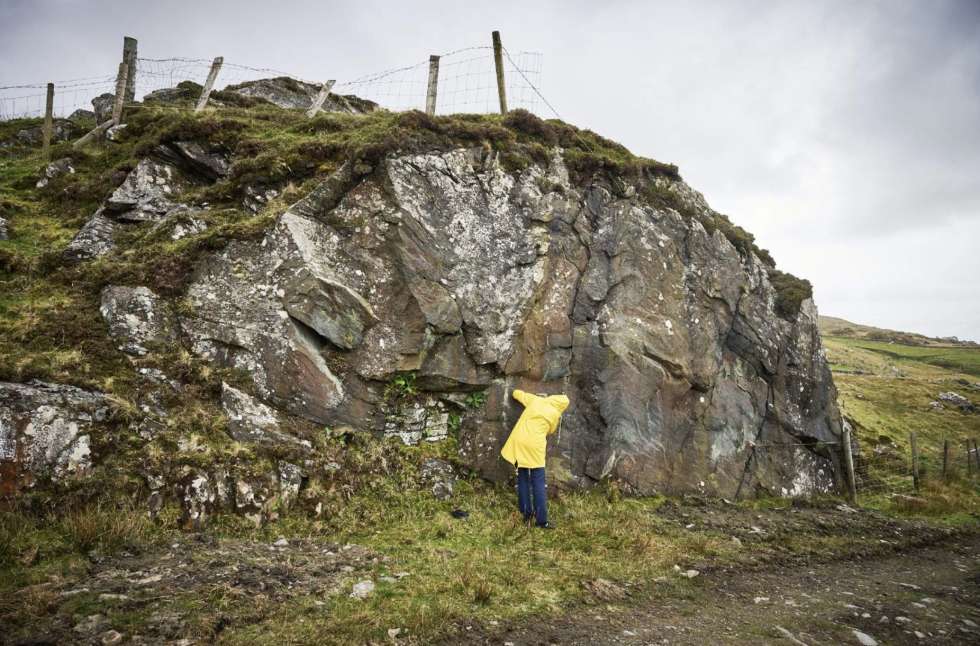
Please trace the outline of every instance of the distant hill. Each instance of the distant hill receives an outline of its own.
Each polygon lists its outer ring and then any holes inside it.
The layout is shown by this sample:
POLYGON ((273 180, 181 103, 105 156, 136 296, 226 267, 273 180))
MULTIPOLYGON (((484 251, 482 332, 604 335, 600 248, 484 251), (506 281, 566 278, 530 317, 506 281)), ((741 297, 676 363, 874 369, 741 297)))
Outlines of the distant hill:
POLYGON ((959 347, 980 347, 978 343, 968 340, 961 340, 956 337, 930 337, 916 333, 891 330, 853 323, 841 318, 826 316, 819 316, 818 326, 822 336, 840 337, 916 346, 959 347))

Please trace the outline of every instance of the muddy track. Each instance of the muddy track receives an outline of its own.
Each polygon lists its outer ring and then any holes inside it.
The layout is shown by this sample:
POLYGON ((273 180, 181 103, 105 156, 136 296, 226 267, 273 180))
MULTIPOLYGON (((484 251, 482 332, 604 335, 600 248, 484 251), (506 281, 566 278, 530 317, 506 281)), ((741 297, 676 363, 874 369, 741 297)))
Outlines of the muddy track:
POLYGON ((446 642, 460 644, 691 644, 980 644, 980 534, 928 540, 874 555, 827 562, 707 571, 683 584, 670 579, 655 585, 648 597, 632 606, 612 606, 598 600, 560 616, 486 632, 474 625, 446 642))

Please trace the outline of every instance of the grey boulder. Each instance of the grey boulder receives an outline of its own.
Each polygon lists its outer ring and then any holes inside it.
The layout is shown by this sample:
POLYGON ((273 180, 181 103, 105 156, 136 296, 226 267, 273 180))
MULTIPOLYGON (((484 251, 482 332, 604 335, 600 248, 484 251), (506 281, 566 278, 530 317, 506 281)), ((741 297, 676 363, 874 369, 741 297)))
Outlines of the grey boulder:
POLYGON ((151 346, 165 346, 176 340, 173 315, 169 312, 169 305, 146 287, 108 286, 101 291, 100 313, 108 325, 110 335, 116 342, 119 349, 128 354, 139 356, 147 354, 151 346))
POLYGON ((242 391, 231 386, 226 383, 222 383, 221 403, 228 418, 228 431, 232 438, 239 442, 261 444, 272 446, 287 446, 310 448, 310 443, 304 440, 300 440, 281 431, 277 413, 271 408, 242 391))
POLYGON ((30 486, 40 478, 62 479, 86 474, 92 463, 92 433, 109 415, 109 404, 103 395, 71 386, 36 381, 28 383, 0 382, 0 493, 9 493, 25 486, 30 486))
MULTIPOLYGON (((252 98, 262 99, 281 108, 292 109, 308 109, 322 87, 287 77, 275 77, 277 78, 260 79, 226 87, 225 91, 252 98)), ((347 97, 330 93, 321 107, 324 112, 366 113, 377 109, 377 104, 355 97, 347 97)))
POLYGON ((79 231, 67 246, 63 255, 68 262, 76 262, 93 259, 106 254, 115 248, 114 237, 116 226, 115 222, 106 216, 104 209, 100 208, 92 217, 79 231))
POLYGON ((158 221, 165 218, 178 205, 175 198, 179 191, 187 186, 187 182, 174 166, 149 159, 142 159, 127 176, 123 183, 111 194, 106 203, 106 212, 121 221, 158 221))
POLYGON ((107 121, 111 118, 115 99, 115 95, 111 93, 104 93, 90 100, 93 106, 96 122, 97 124, 101 124, 107 121))
POLYGON ((66 157, 51 162, 46 165, 41 177, 36 184, 36 188, 44 188, 52 180, 62 175, 75 173, 75 169, 70 158, 66 157))

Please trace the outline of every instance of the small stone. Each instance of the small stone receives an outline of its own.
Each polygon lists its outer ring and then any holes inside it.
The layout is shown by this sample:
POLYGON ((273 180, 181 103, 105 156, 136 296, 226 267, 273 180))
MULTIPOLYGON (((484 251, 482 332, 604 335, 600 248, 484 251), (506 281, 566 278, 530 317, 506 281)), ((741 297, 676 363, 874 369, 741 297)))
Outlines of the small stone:
POLYGON ((764 597, 758 596, 753 599, 755 604, 758 604, 767 602, 771 599, 768 597, 764 597))
POLYGON ((285 537, 281 537, 273 543, 273 546, 281 548, 289 546, 289 542, 285 537))
POLYGON ((919 639, 925 639, 926 635, 920 631, 914 631, 914 635, 919 639))
POLYGON ((353 585, 352 591, 349 596, 352 598, 363 599, 368 597, 375 589, 375 584, 370 580, 363 580, 353 585))
POLYGON ((392 628, 387 630, 387 634, 389 638, 393 640, 397 638, 401 634, 402 628, 392 628))
POLYGON ((867 634, 863 632, 856 629, 851 629, 854 635, 858 641, 862 646, 877 646, 878 642, 874 638, 867 634))
POLYGON ((698 576, 699 576, 700 572, 696 570, 692 569, 690 569, 683 572, 683 576, 689 579, 692 579, 698 576))
POLYGON ((106 646, 118 644, 122 642, 123 638, 123 634, 115 630, 109 630, 101 635, 101 643, 106 646))
POLYGON ((894 620, 898 623, 910 623, 911 619, 907 617, 903 616, 896 616, 894 620))

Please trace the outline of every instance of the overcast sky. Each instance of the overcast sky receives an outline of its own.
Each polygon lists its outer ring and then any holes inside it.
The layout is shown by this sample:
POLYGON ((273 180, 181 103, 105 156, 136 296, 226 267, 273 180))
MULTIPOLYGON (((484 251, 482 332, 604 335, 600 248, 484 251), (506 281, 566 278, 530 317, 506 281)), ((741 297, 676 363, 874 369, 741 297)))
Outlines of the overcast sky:
POLYGON ((112 73, 118 62, 123 34, 139 38, 140 56, 206 58, 222 54, 227 61, 288 70, 302 77, 344 79, 426 59, 429 54, 489 43, 491 29, 501 29, 505 47, 543 52, 542 90, 565 120, 622 142, 636 153, 678 164, 685 179, 715 207, 755 234, 761 246, 770 248, 780 267, 812 280, 820 312, 883 327, 980 340, 980 1, 889 1, 559 2, 312 2, 268 1, 187 2, 0 0, 0 85, 112 73))

